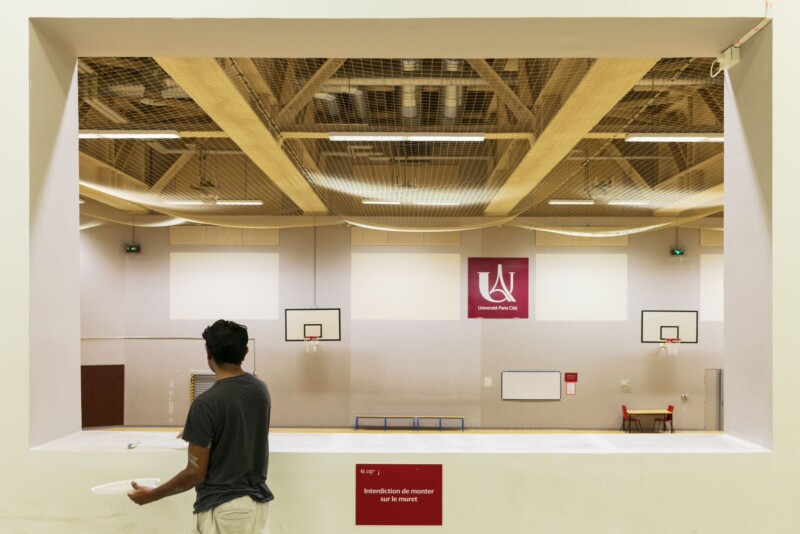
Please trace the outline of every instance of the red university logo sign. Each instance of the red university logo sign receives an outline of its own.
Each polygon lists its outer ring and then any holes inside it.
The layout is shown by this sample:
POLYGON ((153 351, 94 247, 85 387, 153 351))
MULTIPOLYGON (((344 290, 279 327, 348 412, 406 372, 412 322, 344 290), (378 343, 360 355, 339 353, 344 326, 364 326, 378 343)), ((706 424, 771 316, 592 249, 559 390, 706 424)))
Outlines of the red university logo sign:
POLYGON ((528 318, 528 289, 529 283, 528 266, 529 262, 528 258, 468 258, 468 318, 528 318))

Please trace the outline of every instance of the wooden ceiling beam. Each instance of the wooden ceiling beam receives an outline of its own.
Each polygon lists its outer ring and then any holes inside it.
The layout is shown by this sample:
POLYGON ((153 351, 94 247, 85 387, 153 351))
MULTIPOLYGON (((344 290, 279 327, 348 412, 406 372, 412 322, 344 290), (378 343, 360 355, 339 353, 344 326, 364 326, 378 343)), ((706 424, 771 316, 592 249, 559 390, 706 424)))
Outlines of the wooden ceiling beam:
MULTIPOLYGON (((628 164, 624 166, 622 161, 616 159, 614 160, 622 171, 627 175, 637 188, 643 191, 650 191, 651 187, 641 174, 636 170, 630 162, 625 162, 628 164)), ((606 147, 606 149, 613 157, 625 157, 623 153, 610 141, 606 147)))
POLYGON ((720 151, 720 152, 679 172, 672 176, 658 183, 654 188, 655 190, 660 191, 668 190, 673 188, 680 183, 680 180, 694 172, 701 171, 713 165, 721 165, 724 160, 724 152, 720 151))
POLYGON ((79 184, 79 192, 80 196, 94 200, 103 204, 122 211, 128 214, 146 214, 150 211, 145 208, 94 188, 92 184, 80 181, 79 184))
POLYGON ((311 100, 316 92, 318 92, 327 80, 331 78, 344 63, 346 59, 338 58, 329 58, 325 62, 305 84, 291 99, 284 107, 277 117, 279 124, 289 123, 293 123, 296 117, 299 113, 311 100))
POLYGON ((686 211, 697 209, 722 208, 724 204, 724 183, 718 183, 705 189, 691 193, 684 193, 674 200, 663 206, 653 211, 653 215, 658 216, 677 216, 686 211))
POLYGON ((191 58, 159 57, 154 59, 175 81, 242 150, 264 174, 306 214, 326 214, 328 209, 252 108, 249 101, 239 90, 215 58, 191 58))
POLYGON ((517 118, 518 122, 524 125, 532 126, 534 119, 534 115, 516 94, 486 60, 482 59, 467 59, 470 65, 482 79, 486 81, 497 96, 517 118))
POLYGON ((262 99, 269 109, 275 109, 278 105, 278 99, 264 78, 252 58, 233 58, 233 62, 238 66, 251 88, 258 97, 262 99))
POLYGON ((158 180, 158 181, 151 186, 150 190, 154 192, 159 193, 175 178, 180 171, 195 155, 188 153, 180 155, 177 159, 158 180))
POLYGON ((596 60, 561 106, 503 185, 485 209, 484 216, 507 216, 568 154, 600 121, 657 62, 656 58, 624 59, 601 58, 596 60))

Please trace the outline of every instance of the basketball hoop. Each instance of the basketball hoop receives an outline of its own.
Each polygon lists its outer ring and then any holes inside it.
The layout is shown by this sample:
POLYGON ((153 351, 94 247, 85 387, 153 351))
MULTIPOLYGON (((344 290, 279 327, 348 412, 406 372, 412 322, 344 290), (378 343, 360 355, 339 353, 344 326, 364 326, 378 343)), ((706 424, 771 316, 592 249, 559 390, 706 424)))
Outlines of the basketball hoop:
POLYGON ((661 348, 666 348, 668 356, 676 356, 678 353, 678 348, 681 342, 681 338, 665 338, 661 348))
POLYGON ((319 344, 319 338, 316 336, 308 336, 304 338, 306 345, 306 352, 308 353, 312 352, 316 352, 319 344))

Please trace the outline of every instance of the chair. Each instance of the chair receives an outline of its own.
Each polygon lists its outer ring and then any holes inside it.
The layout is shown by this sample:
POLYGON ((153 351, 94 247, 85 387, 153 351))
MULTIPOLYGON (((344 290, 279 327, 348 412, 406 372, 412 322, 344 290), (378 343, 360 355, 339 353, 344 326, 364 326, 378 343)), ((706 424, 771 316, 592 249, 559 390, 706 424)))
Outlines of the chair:
POLYGON ((669 405, 667 409, 670 413, 665 415, 662 417, 658 417, 654 419, 653 431, 656 432, 656 425, 658 425, 658 430, 660 433, 662 426, 665 431, 667 427, 667 423, 669 423, 671 433, 674 433, 673 419, 674 405, 669 405))
POLYGON ((641 427, 640 420, 632 416, 628 413, 626 405, 622 405, 622 412, 623 416, 622 425, 620 430, 625 430, 626 424, 627 422, 627 432, 631 432, 631 424, 634 423, 636 424, 640 433, 641 433, 641 427))

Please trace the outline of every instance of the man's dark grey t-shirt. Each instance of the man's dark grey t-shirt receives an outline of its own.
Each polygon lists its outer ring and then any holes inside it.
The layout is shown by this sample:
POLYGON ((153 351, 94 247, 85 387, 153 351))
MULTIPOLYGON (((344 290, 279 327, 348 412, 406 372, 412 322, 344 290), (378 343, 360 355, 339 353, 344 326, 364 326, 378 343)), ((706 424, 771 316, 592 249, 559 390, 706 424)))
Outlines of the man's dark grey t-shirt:
POLYGON ((249 496, 258 502, 267 502, 274 498, 266 483, 269 450, 268 441, 271 401, 267 387, 262 381, 246 373, 240 376, 219 380, 207 391, 199 396, 191 405, 183 433, 183 439, 198 446, 211 449, 207 474, 204 482, 196 486, 197 497, 194 506, 194 513, 202 512, 239 497, 249 496))

